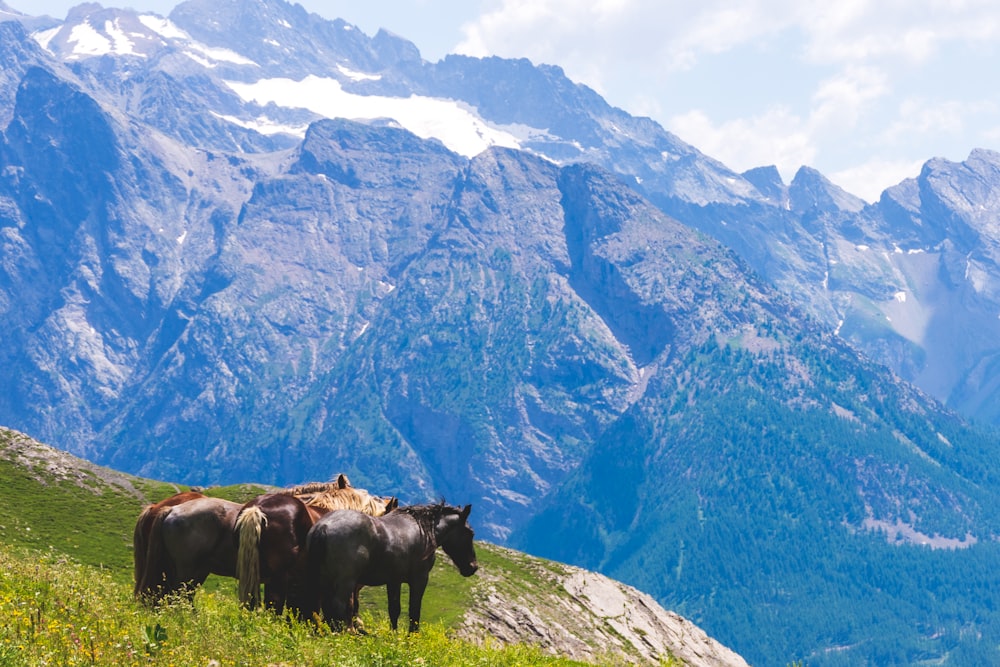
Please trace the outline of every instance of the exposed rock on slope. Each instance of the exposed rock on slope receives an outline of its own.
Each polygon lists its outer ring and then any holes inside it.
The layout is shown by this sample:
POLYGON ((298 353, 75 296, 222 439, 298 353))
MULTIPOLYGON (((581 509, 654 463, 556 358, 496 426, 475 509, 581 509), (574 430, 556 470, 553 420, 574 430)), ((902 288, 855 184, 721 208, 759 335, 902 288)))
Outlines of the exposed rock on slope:
POLYGON ((39 483, 45 485, 53 482, 70 481, 99 495, 108 491, 109 487, 117 493, 123 493, 141 500, 143 495, 134 487, 135 477, 96 465, 62 451, 43 444, 22 433, 0 427, 0 461, 5 460, 19 466, 36 472, 39 483))
POLYGON ((504 643, 533 643, 557 654, 580 660, 617 663, 657 664, 671 657, 690 667, 738 667, 748 665, 742 657, 710 637, 691 621, 664 609, 649 596, 631 587, 596 573, 569 566, 527 557, 519 552, 490 546, 522 566, 532 585, 521 585, 524 580, 513 581, 485 567, 478 572, 477 603, 466 614, 462 636, 476 640, 488 635, 504 643), (552 591, 547 597, 539 591, 552 591))

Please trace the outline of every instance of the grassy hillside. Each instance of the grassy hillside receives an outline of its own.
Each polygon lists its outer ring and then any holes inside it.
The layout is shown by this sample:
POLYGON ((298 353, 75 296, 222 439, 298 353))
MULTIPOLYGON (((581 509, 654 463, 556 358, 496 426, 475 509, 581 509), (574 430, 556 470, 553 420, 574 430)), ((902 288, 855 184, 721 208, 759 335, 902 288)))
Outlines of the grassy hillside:
POLYGON ((110 571, 73 562, 55 551, 43 553, 4 546, 0 548, 0 644, 0 664, 27 667, 41 664, 114 666, 132 664, 159 665, 386 665, 409 664, 446 665, 572 665, 580 663, 542 655, 539 650, 523 646, 480 646, 450 638, 444 625, 431 622, 419 636, 391 632, 384 617, 363 613, 370 635, 334 634, 297 621, 282 619, 266 612, 247 612, 228 591, 199 592, 195 606, 176 602, 154 612, 132 601, 130 588, 117 580, 110 571))
MULTIPOLYGON (((0 431, 0 558, 0 665, 118 665, 127 664, 176 665, 214 664, 227 665, 384 665, 407 664, 450 665, 578 665, 582 663, 546 655, 535 647, 456 639, 456 631, 477 596, 477 577, 463 579, 445 558, 439 558, 424 600, 422 633, 417 637, 389 631, 383 589, 365 589, 362 614, 370 636, 334 635, 300 622, 281 620, 265 612, 247 612, 236 603, 235 581, 212 576, 196 597, 194 608, 182 601, 152 611, 132 600, 131 530, 143 505, 187 487, 141 479, 103 469, 44 446, 14 431, 0 431)), ((544 583, 525 562, 529 557, 479 542, 477 549, 482 570, 520 591, 542 591, 544 583)), ((262 486, 240 485, 209 489, 209 494, 242 501, 264 490, 262 486)), ((611 655, 601 659, 602 664, 624 663, 625 659, 611 655)))

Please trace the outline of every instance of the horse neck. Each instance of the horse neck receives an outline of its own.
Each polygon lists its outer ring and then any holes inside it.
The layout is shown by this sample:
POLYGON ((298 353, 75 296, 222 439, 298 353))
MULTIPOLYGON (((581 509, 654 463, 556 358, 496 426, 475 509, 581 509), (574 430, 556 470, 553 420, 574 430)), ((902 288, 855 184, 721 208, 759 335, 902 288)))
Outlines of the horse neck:
POLYGON ((449 508, 441 505, 433 505, 429 506, 415 506, 400 508, 389 514, 400 513, 409 516, 415 521, 428 544, 429 552, 433 552, 438 546, 438 541, 437 526, 441 518, 449 508))

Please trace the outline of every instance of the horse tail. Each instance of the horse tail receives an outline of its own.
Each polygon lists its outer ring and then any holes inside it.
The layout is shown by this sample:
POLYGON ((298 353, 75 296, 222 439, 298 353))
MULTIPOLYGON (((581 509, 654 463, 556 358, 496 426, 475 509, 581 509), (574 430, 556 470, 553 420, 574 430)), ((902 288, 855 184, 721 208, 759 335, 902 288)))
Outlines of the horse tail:
MULTIPOLYGON (((172 508, 168 507, 154 513, 149 523, 149 527, 145 536, 139 539, 144 543, 141 555, 137 546, 136 554, 142 556, 141 573, 141 579, 137 580, 135 593, 137 597, 146 599, 154 603, 164 590, 168 567, 166 550, 162 533, 162 525, 164 520, 170 513, 172 508)), ((137 523, 137 530, 142 530, 140 529, 137 523)))
POLYGON ((302 618, 308 620, 317 620, 321 611, 328 583, 321 578, 322 565, 327 558, 326 549, 326 539, 318 533, 310 531, 305 542, 305 573, 299 593, 298 610, 302 618))
POLYGON ((251 506, 243 510, 237 518, 236 525, 238 544, 237 567, 238 591, 239 599, 241 603, 252 609, 259 603, 261 576, 259 547, 261 532, 267 521, 266 515, 258 506, 251 506))
POLYGON ((144 579, 147 553, 148 547, 147 531, 148 526, 152 521, 150 514, 152 510, 152 505, 144 508, 137 520, 133 534, 134 591, 133 592, 135 598, 140 598, 140 588, 144 579))

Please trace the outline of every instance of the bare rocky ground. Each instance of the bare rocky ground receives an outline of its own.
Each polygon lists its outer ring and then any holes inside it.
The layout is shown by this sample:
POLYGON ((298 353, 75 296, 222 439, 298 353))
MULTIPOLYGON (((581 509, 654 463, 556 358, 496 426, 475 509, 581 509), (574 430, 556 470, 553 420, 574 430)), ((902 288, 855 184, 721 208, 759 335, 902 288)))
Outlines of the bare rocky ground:
POLYGON ((37 471, 38 482, 45 485, 51 481, 70 481, 99 495, 103 493, 106 485, 110 485, 129 495, 143 500, 141 492, 134 485, 135 477, 96 465, 65 452, 41 443, 24 434, 17 431, 0 428, 0 458, 10 460, 27 469, 37 471))
POLYGON ((485 636, 502 643, 529 643, 538 645, 554 654, 601 664, 681 664, 693 667, 747 667, 742 657, 710 637, 691 621, 664 609, 649 596, 631 587, 596 573, 565 565, 537 559, 499 547, 493 547, 523 565, 523 578, 502 578, 482 567, 477 574, 476 603, 467 613, 461 634, 472 641, 482 641, 485 636), (540 595, 545 589, 553 592, 548 598, 540 595))

